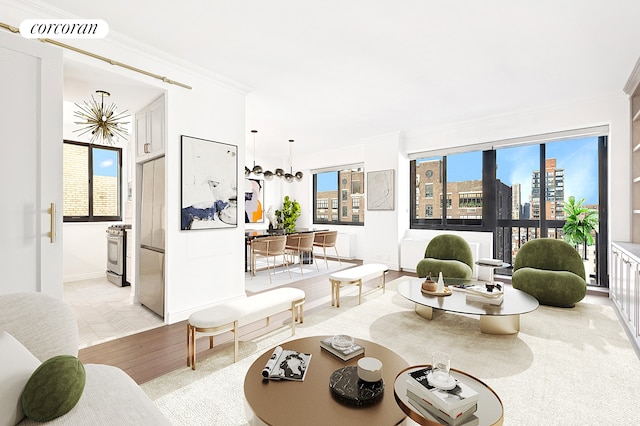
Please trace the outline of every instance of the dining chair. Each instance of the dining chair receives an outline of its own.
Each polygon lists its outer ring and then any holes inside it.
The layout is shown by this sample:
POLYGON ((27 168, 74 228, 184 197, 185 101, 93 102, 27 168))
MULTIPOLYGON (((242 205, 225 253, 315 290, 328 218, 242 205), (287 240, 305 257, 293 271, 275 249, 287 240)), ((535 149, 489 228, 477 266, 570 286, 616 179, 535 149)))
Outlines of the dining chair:
MULTIPOLYGON (((285 250, 291 257, 297 256, 300 267, 301 274, 304 274, 302 265, 303 265, 302 253, 309 253, 309 258, 312 259, 314 236, 314 232, 307 233, 291 234, 287 236, 285 250)), ((318 271, 319 269, 317 262, 314 262, 318 271)))
POLYGON ((323 255, 327 269, 328 269, 328 264, 326 254, 326 249, 332 247, 334 248, 337 257, 340 265, 341 265, 341 262, 336 245, 337 235, 337 231, 324 231, 315 233, 313 245, 315 247, 321 247, 323 250, 323 255))
POLYGON ((285 250, 286 240, 286 236, 282 235, 255 239, 251 243, 251 265, 252 277, 255 276, 256 270, 256 259, 260 257, 265 257, 267 264, 267 268, 269 275, 270 283, 272 283, 271 272, 272 267, 269 261, 269 257, 273 257, 273 269, 275 274, 276 262, 276 258, 282 255, 283 263, 287 268, 290 279, 291 276, 285 250))

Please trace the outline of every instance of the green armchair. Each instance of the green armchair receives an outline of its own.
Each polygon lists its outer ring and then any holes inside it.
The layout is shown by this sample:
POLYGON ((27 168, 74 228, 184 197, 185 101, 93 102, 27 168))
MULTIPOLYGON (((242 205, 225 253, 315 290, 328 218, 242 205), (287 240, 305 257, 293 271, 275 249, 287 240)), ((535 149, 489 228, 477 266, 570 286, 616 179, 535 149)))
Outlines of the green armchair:
POLYGON ((512 277, 512 284, 514 288, 521 290, 533 296, 542 304, 561 307, 572 307, 586 296, 586 286, 584 265, 581 257, 573 247, 564 241, 546 238, 529 241, 522 246, 515 259, 512 277))
POLYGON ((418 277, 425 277, 430 274, 434 275, 435 280, 441 271, 443 277, 471 279, 473 271, 473 255, 468 244, 462 237, 451 234, 441 234, 432 239, 426 247, 424 258, 418 262, 416 269, 418 277))

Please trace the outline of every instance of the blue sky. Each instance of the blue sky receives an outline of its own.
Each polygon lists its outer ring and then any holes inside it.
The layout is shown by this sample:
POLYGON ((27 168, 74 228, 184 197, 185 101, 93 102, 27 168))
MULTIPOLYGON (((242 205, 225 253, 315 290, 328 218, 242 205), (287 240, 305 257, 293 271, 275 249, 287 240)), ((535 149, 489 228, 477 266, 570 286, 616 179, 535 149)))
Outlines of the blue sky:
POLYGON ((117 161, 118 155, 117 151, 110 150, 97 148, 93 148, 93 171, 94 175, 101 176, 117 176, 117 161))
MULTIPOLYGON (((585 198, 585 204, 598 204, 598 185, 597 166, 598 156, 597 137, 592 137, 551 143, 546 143, 546 158, 556 158, 556 168, 564 168, 565 174, 565 201, 572 194, 578 199, 585 198)), ((528 202, 531 191, 531 182, 532 172, 539 169, 539 145, 528 145, 517 147, 497 149, 497 178, 509 186, 515 183, 521 183, 521 190, 522 202, 528 202)), ((481 179, 481 152, 472 152, 448 156, 448 181, 459 181, 481 179)))
POLYGON ((338 182, 337 181, 337 170, 332 172, 328 172, 322 173, 317 174, 317 192, 328 191, 336 191, 338 182))

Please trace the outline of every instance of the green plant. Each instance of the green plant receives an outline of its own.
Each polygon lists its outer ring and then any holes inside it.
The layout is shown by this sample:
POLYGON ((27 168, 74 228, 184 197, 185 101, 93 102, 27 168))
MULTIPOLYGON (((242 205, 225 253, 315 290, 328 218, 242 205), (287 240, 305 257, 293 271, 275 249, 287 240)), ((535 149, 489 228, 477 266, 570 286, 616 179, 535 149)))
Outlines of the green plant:
POLYGON ((283 202, 283 207, 275 212, 277 220, 279 227, 284 229, 289 232, 295 231, 295 225, 296 221, 300 215, 301 211, 300 204, 295 200, 291 200, 289 196, 285 196, 283 202))
POLYGON ((597 211, 583 206, 585 199, 583 198, 576 202, 575 196, 570 196, 568 202, 564 207, 566 222, 563 228, 564 234, 564 240, 576 248, 582 244, 584 248, 583 256, 586 258, 586 247, 594 244, 594 239, 592 233, 593 230, 597 229, 599 220, 597 211))

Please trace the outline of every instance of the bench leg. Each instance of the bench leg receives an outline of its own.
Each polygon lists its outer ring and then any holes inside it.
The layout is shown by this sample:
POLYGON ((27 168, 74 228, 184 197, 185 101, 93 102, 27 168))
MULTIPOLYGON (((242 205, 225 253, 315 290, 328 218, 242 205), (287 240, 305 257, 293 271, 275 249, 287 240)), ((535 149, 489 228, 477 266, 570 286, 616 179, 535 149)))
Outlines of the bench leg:
POLYGON ((336 289, 339 285, 339 282, 333 281, 332 284, 332 306, 336 306, 337 301, 336 298, 336 289))
POLYGON ((191 349, 190 330, 190 325, 191 324, 187 323, 187 347, 186 345, 187 353, 187 366, 191 366, 191 349))
POLYGON ((292 316, 292 335, 295 335, 295 323, 298 322, 303 323, 304 319, 303 318, 303 306, 305 299, 297 300, 292 302, 291 308, 292 316))
POLYGON ((187 366, 191 366, 192 370, 196 370, 196 347, 195 332, 195 328, 189 324, 187 326, 187 366))
POLYGON ((238 321, 234 321, 233 329, 234 337, 234 363, 237 362, 238 356, 238 332, 239 334, 238 325, 238 321))
POLYGON ((359 305, 361 304, 362 286, 362 279, 359 279, 357 284, 359 288, 359 305))

